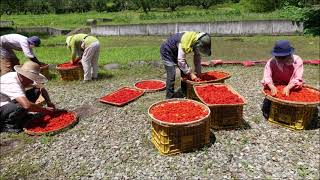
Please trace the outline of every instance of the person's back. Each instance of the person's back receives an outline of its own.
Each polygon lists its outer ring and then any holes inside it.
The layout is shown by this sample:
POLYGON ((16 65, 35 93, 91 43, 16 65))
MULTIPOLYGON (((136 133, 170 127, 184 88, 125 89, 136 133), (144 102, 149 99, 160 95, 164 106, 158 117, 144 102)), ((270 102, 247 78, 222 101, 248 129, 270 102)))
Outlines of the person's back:
POLYGON ((188 76, 193 80, 197 79, 196 72, 197 74, 201 73, 201 58, 200 54, 211 56, 211 39, 208 33, 198 32, 187 31, 185 32, 177 33, 171 36, 161 45, 160 50, 160 55, 165 67, 167 75, 166 86, 166 98, 171 98, 175 97, 174 86, 176 70, 175 71, 176 65, 180 70, 182 75, 188 76), (191 69, 187 63, 186 58, 186 54, 190 53, 194 51, 194 57, 193 59, 195 67, 195 73, 192 72, 191 69))
POLYGON ((1 41, 1 46, 5 48, 9 48, 17 50, 22 50, 22 49, 21 45, 25 45, 28 46, 28 44, 27 37, 19 34, 8 34, 0 37, 1 41))
POLYGON ((40 65, 41 64, 45 64, 38 60, 32 51, 32 48, 40 46, 41 42, 40 38, 36 36, 29 37, 29 38, 19 34, 8 34, 0 37, 0 55, 1 63, 0 67, 1 73, 2 75, 12 71, 14 66, 20 64, 19 60, 14 51, 14 50, 19 51, 23 51, 23 53, 27 58, 36 63, 40 65))

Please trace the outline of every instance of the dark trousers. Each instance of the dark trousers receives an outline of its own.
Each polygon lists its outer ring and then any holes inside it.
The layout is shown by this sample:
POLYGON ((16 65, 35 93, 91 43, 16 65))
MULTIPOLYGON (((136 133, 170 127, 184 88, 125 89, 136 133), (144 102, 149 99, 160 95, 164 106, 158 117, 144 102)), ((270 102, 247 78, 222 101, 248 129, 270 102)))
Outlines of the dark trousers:
POLYGON ((269 116, 271 105, 271 101, 265 98, 262 105, 262 110, 261 108, 264 117, 267 119, 269 118, 269 116))
POLYGON ((174 88, 175 82, 176 70, 175 66, 166 66, 165 64, 166 76, 167 74, 166 81, 166 97, 167 99, 174 98, 174 88))
MULTIPOLYGON (((1 129, 5 128, 6 129, 21 129, 23 125, 25 122, 27 114, 27 110, 22 107, 16 100, 13 100, 13 101, 1 107, 0 108, 0 125, 1 129)), ((36 101, 40 95, 40 89, 36 88, 31 89, 26 91, 26 96, 30 102, 36 102, 36 101)))
MULTIPOLYGON (((176 66, 166 66, 165 64, 166 76, 167 74, 166 85, 166 99, 176 98, 180 98, 184 96, 184 92, 186 88, 187 87, 181 87, 180 91, 177 91, 177 93, 174 89, 176 73, 176 66)), ((182 70, 181 73, 182 74, 183 74, 182 70)), ((181 86, 183 86, 182 84, 181 86)))

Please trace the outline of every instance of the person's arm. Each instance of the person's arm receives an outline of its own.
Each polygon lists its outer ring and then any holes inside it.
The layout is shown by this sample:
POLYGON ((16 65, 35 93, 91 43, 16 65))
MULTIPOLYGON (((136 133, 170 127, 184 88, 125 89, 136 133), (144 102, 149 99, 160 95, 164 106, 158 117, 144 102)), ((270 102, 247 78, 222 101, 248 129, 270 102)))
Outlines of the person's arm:
POLYGON ((282 92, 284 95, 289 96, 290 91, 294 86, 295 88, 295 84, 294 83, 290 83, 285 87, 284 88, 282 92))
POLYGON ((73 64, 76 59, 76 51, 77 53, 75 42, 74 40, 70 42, 69 48, 71 51, 71 61, 73 64))
POLYGON ((290 80, 289 84, 294 84, 294 87, 301 87, 303 83, 303 71, 304 73, 303 60, 298 56, 294 56, 295 60, 294 61, 293 67, 294 65, 294 71, 290 80))
POLYGON ((31 58, 29 58, 30 60, 40 65, 44 64, 46 63, 41 62, 35 57, 31 58))
POLYGON ((31 48, 30 47, 29 43, 26 41, 25 43, 24 41, 20 43, 20 45, 25 56, 31 60, 32 61, 40 65, 43 64, 45 63, 40 62, 37 58, 33 53, 31 48))
POLYGON ((195 71, 197 75, 201 74, 201 57, 199 53, 198 52, 194 52, 194 63, 195 71))
POLYGON ((272 71, 270 66, 271 60, 269 60, 265 66, 264 71, 264 73, 262 81, 261 81, 263 85, 269 87, 271 91, 271 95, 274 96, 277 94, 277 88, 274 86, 272 78, 272 71))
POLYGON ((303 70, 304 70, 303 66, 303 62, 301 58, 297 56, 293 57, 296 58, 293 65, 294 67, 294 71, 290 80, 289 84, 284 88, 282 93, 288 96, 292 88, 300 88, 302 86, 303 82, 303 77, 302 79, 303 74, 303 70))
POLYGON ((273 84, 270 83, 266 85, 270 88, 271 92, 271 95, 274 96, 277 94, 277 89, 273 84))
POLYGON ((183 72, 183 74, 187 75, 190 74, 191 70, 188 65, 186 61, 186 54, 183 50, 181 46, 181 44, 179 44, 178 47, 178 64, 177 64, 179 69, 183 72))
POLYGON ((46 89, 44 88, 40 88, 41 94, 44 99, 45 99, 47 106, 52 108, 55 109, 55 107, 54 103, 52 103, 49 95, 46 89))
POLYGON ((28 111, 35 112, 39 112, 47 114, 52 114, 54 112, 54 108, 44 108, 34 103, 30 102, 27 98, 28 97, 22 96, 18 97, 17 96, 16 100, 22 107, 28 111))

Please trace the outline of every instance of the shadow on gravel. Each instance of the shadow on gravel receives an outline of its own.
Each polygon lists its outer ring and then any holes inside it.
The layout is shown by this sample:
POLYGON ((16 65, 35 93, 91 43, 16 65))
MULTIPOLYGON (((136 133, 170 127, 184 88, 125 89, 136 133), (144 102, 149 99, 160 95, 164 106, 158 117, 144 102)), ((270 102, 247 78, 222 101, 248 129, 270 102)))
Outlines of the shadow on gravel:
POLYGON ((98 75, 98 80, 107 79, 109 79, 113 77, 114 76, 110 73, 104 72, 99 72, 98 75))
POLYGON ((80 119, 83 118, 91 116, 101 111, 103 109, 94 106, 92 105, 84 104, 86 105, 83 105, 79 107, 74 110, 76 112, 80 119))
POLYGON ((251 128, 250 124, 246 121, 244 121, 244 122, 240 129, 242 130, 246 130, 251 129, 251 128))
POLYGON ((316 111, 315 112, 315 113, 312 120, 311 119, 310 127, 307 129, 312 130, 319 129, 320 127, 320 106, 318 106, 316 111))
POLYGON ((211 129, 210 134, 210 146, 214 145, 214 144, 216 141, 216 136, 215 136, 213 131, 211 129))
POLYGON ((1 140, 0 145, 0 157, 2 157, 10 153, 11 152, 12 152, 23 147, 24 143, 23 141, 16 139, 11 139, 7 140, 1 140))

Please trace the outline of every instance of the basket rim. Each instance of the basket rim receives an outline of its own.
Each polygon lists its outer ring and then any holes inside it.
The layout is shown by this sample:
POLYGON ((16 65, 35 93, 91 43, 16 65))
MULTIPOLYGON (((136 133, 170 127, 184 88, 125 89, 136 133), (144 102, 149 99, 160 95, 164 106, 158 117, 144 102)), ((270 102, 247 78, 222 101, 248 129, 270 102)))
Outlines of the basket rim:
POLYGON ((143 80, 139 81, 134 84, 134 87, 138 89, 143 90, 146 92, 152 92, 161 91, 165 89, 166 87, 166 82, 161 80, 155 79, 149 79, 147 80, 143 80), (147 81, 155 81, 160 82, 164 84, 164 87, 163 87, 156 89, 146 89, 140 88, 136 86, 137 84, 142 82, 146 82, 147 81))
POLYGON ((197 82, 189 80, 185 78, 182 78, 181 76, 181 81, 189 83, 193 85, 198 84, 210 83, 219 81, 228 79, 232 76, 231 75, 229 72, 221 71, 207 71, 210 72, 219 72, 229 74, 225 77, 213 80, 205 81, 197 82))
POLYGON ((49 64, 43 64, 45 65, 40 65, 40 69, 45 69, 49 67, 49 64))
POLYGON ((148 109, 148 114, 152 119, 152 121, 160 125, 180 126, 185 126, 194 125, 199 123, 203 121, 209 117, 211 113, 211 111, 209 107, 202 103, 194 100, 181 98, 171 98, 173 99, 168 99, 160 101, 157 102, 152 104, 148 109), (159 104, 169 102, 171 101, 189 101, 199 105, 205 108, 208 112, 208 114, 206 116, 195 121, 189 122, 177 123, 173 123, 161 121, 155 118, 150 111, 153 107, 159 104))
MULTIPOLYGON (((320 101, 312 102, 300 102, 285 100, 283 100, 279 98, 277 98, 267 94, 264 90, 264 88, 261 89, 263 90, 261 90, 265 97, 269 100, 273 102, 274 102, 285 105, 289 105, 298 107, 307 106, 315 106, 319 104, 320 104, 320 101)), ((307 85, 303 85, 302 87, 309 89, 311 89, 313 91, 318 91, 320 94, 320 90, 311 86, 307 85)))
POLYGON ((31 121, 28 122, 23 129, 26 134, 34 136, 37 136, 49 134, 56 134, 63 131, 68 129, 69 128, 70 128, 77 123, 78 123, 79 119, 79 117, 76 112, 72 111, 67 111, 73 113, 74 119, 75 117, 74 121, 73 121, 65 126, 59 129, 47 131, 45 132, 36 132, 29 130, 26 128, 31 122, 31 121))
POLYGON ((207 83, 205 84, 199 84, 199 85, 197 84, 193 85, 193 89, 195 93, 200 100, 201 102, 210 107, 216 107, 229 106, 233 106, 237 105, 238 106, 242 106, 246 104, 247 104, 247 102, 245 98, 236 91, 229 85, 224 83, 207 83), (219 86, 223 86, 228 88, 228 90, 229 90, 234 94, 238 96, 239 98, 243 100, 243 103, 231 104, 212 104, 206 103, 203 99, 198 93, 199 92, 197 92, 195 87, 199 87, 200 86, 205 87, 203 86, 208 86, 210 85, 219 86))
MULTIPOLYGON (((62 64, 58 64, 56 66, 57 71, 58 70, 63 70, 61 71, 65 70, 69 70, 73 69, 82 68, 82 65, 80 64, 75 65, 71 67, 60 67, 58 66, 62 64)), ((61 63, 63 64, 65 63, 61 63)))
POLYGON ((142 96, 145 92, 146 91, 137 88, 125 86, 123 87, 122 87, 106 95, 99 98, 99 102, 105 103, 117 106, 123 106, 128 103, 133 101, 142 96), (130 99, 125 102, 121 103, 111 102, 112 101, 103 100, 102 98, 110 95, 110 96, 124 89, 129 89, 139 91, 140 93, 139 95, 130 99))

